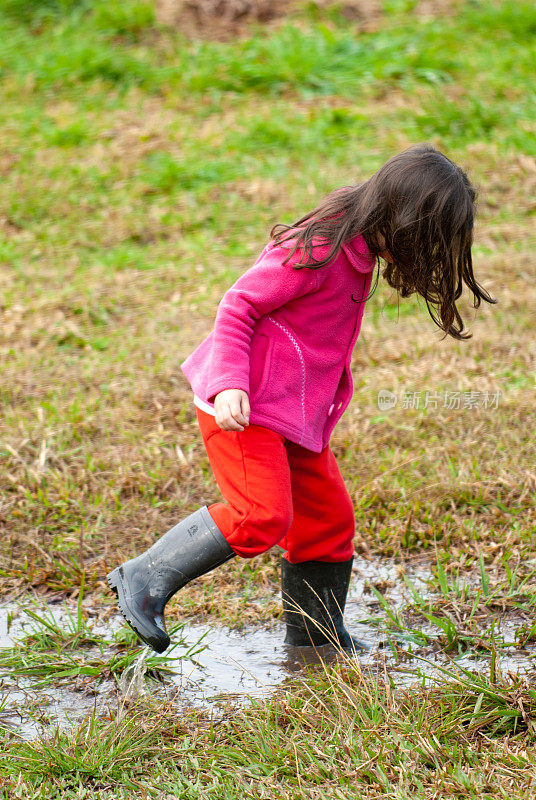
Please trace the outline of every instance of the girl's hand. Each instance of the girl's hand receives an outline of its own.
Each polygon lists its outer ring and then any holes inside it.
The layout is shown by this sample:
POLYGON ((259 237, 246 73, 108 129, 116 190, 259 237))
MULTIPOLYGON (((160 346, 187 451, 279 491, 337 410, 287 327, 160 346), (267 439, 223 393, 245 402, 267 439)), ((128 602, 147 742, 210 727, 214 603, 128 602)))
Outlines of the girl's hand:
POLYGON ((250 407, 248 395, 245 391, 238 389, 228 389, 217 394, 214 401, 215 413, 215 419, 220 428, 227 431, 243 431, 245 426, 249 425, 249 421, 250 407))

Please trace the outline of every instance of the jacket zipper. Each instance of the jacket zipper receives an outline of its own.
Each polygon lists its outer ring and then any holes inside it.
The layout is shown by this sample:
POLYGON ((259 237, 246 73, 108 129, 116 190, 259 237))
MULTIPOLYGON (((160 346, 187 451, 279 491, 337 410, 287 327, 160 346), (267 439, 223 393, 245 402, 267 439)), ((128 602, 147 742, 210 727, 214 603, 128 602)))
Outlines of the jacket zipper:
MULTIPOLYGON (((336 398, 337 391, 340 385, 343 375, 346 374, 347 381, 351 383, 353 382, 350 367, 351 358, 357 337, 357 328, 359 316, 359 311, 358 311, 355 318, 354 325, 349 347, 345 359, 344 369, 338 384, 335 396, 336 398)), ((324 437, 328 441, 334 428, 344 412, 344 408, 342 412, 333 422, 333 418, 330 418, 330 423, 329 434, 324 437)), ((338 414, 338 403, 335 403, 333 414, 338 414)))

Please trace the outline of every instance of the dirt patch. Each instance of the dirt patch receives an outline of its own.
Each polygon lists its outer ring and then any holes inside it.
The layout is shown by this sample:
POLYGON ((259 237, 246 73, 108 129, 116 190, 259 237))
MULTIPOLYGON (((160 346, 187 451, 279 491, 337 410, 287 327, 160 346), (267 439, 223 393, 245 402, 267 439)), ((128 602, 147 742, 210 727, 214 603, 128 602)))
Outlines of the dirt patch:
MULTIPOLYGON (((178 0, 156 0, 156 16, 160 24, 180 29, 182 33, 188 37, 198 37, 224 41, 245 35, 251 25, 257 23, 268 24, 276 22, 282 18, 297 13, 302 4, 296 1, 272 0, 178 0)), ((335 3, 331 0, 317 0, 312 4, 319 14, 335 8, 340 14, 358 25, 361 30, 372 30, 381 13, 380 3, 376 0, 350 0, 335 3)))
POLYGON ((463 0, 420 0, 415 7, 414 12, 418 17, 446 17, 453 16, 459 13, 464 3, 463 0))
POLYGON ((225 40, 243 32, 245 27, 254 22, 268 22, 283 15, 288 4, 279 1, 263 0, 178 0, 158 0, 156 7, 157 20, 160 24, 180 29, 187 37, 194 36, 225 40))

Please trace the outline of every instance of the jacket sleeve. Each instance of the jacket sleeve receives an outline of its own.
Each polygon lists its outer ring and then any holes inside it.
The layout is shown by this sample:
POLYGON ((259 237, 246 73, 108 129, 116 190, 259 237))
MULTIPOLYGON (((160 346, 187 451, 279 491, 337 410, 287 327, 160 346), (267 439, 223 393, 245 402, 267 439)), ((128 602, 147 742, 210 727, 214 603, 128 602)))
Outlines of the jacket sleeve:
POLYGON ((249 396, 250 345, 256 323, 263 316, 293 300, 316 290, 322 278, 316 270, 307 268, 293 269, 292 264, 299 260, 300 253, 299 249, 285 265, 281 263, 289 253, 285 247, 268 245, 261 254, 257 262, 238 279, 224 295, 219 305, 214 326, 211 359, 213 375, 207 384, 207 398, 212 402, 216 394, 226 389, 243 389, 249 396))

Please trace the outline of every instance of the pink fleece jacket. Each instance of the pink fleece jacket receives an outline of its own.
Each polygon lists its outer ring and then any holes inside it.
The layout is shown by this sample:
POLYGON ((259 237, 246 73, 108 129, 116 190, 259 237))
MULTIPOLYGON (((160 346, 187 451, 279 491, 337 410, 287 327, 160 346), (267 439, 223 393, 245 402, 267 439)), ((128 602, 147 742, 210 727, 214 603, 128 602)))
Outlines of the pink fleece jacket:
MULTIPOLYGON (((354 389, 350 367, 352 351, 359 333, 365 304, 352 301, 367 297, 375 261, 361 235, 343 245, 339 253, 328 266, 317 269, 292 269, 302 255, 299 248, 286 265, 281 263, 288 254, 289 242, 280 247, 269 242, 253 266, 245 272, 225 294, 219 304, 213 331, 182 364, 181 368, 197 396, 211 403, 219 392, 233 388, 242 389, 248 394, 251 407, 250 422, 270 428, 308 449, 319 453, 327 445, 333 429, 349 404, 354 389)), ((325 244, 316 244, 312 250, 316 259, 327 255, 330 248, 325 244)))

